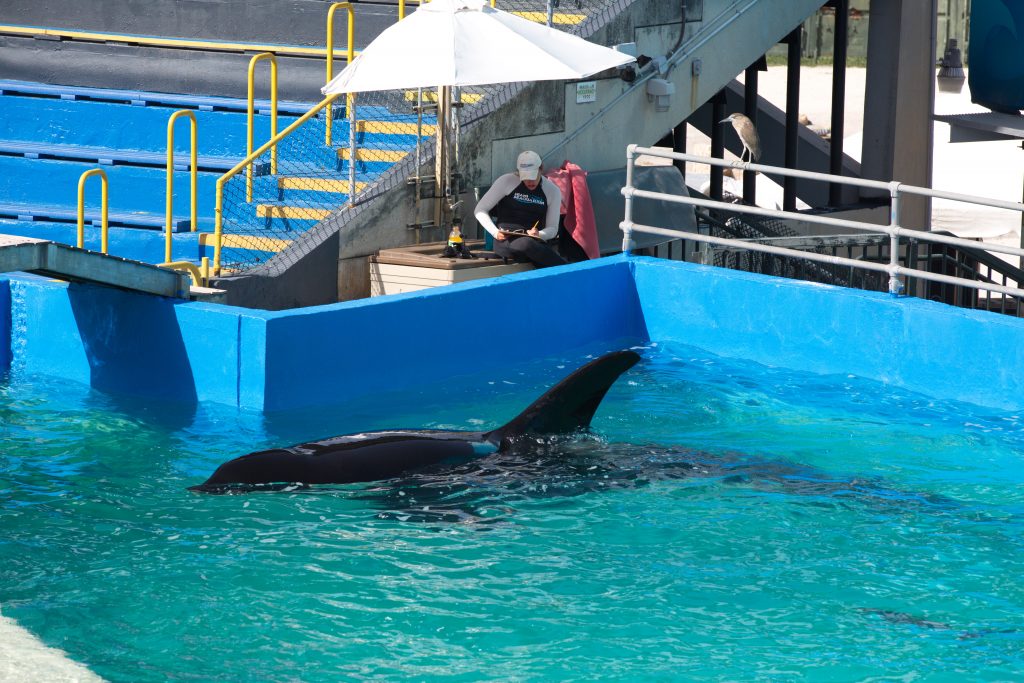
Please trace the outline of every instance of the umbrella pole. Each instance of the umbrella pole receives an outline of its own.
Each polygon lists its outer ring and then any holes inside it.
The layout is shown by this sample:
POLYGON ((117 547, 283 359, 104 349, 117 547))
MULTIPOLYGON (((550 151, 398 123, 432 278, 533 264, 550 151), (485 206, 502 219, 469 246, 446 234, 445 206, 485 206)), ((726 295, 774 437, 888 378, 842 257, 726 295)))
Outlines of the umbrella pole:
POLYGON ((438 90, 437 125, 437 150, 435 158, 435 200, 434 223, 442 230, 442 236, 446 236, 446 232, 451 225, 450 194, 450 183, 449 126, 451 107, 451 87, 442 85, 438 90))

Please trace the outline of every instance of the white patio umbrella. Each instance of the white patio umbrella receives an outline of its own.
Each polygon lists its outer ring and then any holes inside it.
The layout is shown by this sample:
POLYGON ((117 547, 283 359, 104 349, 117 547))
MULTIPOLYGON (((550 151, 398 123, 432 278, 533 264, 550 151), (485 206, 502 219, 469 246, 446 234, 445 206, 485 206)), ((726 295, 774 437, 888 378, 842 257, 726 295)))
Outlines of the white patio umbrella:
POLYGON ((435 0, 420 6, 413 14, 382 32, 340 73, 321 90, 326 95, 387 90, 439 87, 438 134, 438 182, 445 175, 445 187, 438 187, 442 196, 447 190, 447 113, 450 109, 450 87, 528 81, 577 79, 636 61, 632 56, 490 7, 486 0, 435 0))

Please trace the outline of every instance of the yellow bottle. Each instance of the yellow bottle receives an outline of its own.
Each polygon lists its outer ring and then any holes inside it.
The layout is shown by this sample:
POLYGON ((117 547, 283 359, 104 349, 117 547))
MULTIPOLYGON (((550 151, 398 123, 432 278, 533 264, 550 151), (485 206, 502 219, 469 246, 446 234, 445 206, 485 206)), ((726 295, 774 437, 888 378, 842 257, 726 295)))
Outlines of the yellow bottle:
POLYGON ((460 248, 463 243, 463 238, 459 226, 455 225, 454 224, 448 237, 448 246, 456 249, 460 248))

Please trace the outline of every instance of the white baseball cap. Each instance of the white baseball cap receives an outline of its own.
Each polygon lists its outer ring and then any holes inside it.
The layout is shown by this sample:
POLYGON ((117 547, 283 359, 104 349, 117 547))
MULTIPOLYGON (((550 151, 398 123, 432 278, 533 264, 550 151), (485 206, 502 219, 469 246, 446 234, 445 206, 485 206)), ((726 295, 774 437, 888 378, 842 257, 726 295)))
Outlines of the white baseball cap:
POLYGON ((524 151, 518 155, 517 164, 517 169, 519 177, 523 180, 536 180, 539 176, 540 170, 542 163, 540 156, 535 151, 524 151))

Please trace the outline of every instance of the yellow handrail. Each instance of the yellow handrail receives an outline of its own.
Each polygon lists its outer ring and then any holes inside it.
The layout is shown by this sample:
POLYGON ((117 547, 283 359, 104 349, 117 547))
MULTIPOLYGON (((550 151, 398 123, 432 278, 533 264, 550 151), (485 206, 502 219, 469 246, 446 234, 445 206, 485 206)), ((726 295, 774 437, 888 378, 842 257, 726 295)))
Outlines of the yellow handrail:
MULTIPOLYGON (((333 78, 334 12, 339 9, 345 9, 347 13, 347 51, 346 56, 347 64, 351 64, 354 58, 354 11, 350 2, 335 2, 330 6, 327 14, 326 37, 326 48, 327 52, 326 65, 326 79, 325 83, 329 83, 333 78)), ((332 124, 333 120, 332 107, 328 106, 326 114, 326 125, 325 144, 330 147, 332 139, 332 124)), ((354 102, 354 96, 349 94, 346 101, 347 111, 351 112, 354 102)))
POLYGON ((85 182, 90 176, 99 175, 101 179, 101 253, 107 253, 108 249, 108 179, 106 173, 101 169, 95 168, 86 171, 81 175, 78 186, 78 211, 77 234, 77 248, 84 249, 84 190, 85 182))
POLYGON ((339 96, 330 95, 258 149, 254 151, 219 178, 216 183, 215 228, 214 263, 213 271, 214 275, 220 275, 220 258, 222 243, 223 209, 223 190, 225 183, 240 172, 244 168, 251 165, 252 161, 262 154, 307 121, 333 102, 339 96))
MULTIPOLYGON (((253 56, 248 66, 248 88, 247 155, 252 156, 254 131, 254 72, 256 64, 261 60, 269 59, 271 66, 271 138, 277 135, 277 115, 278 111, 277 86, 278 79, 277 62, 275 55, 269 52, 265 52, 253 56)), ((252 168, 251 163, 247 170, 246 201, 252 202, 252 168)), ((276 146, 272 152, 271 163, 271 173, 276 175, 277 165, 277 152, 276 146)))
POLYGON ((170 261, 163 263, 157 265, 160 267, 175 270, 183 270, 189 273, 192 279, 194 286, 201 287, 206 287, 209 279, 209 258, 203 256, 201 268, 188 261, 170 261))
POLYGON ((129 34, 124 34, 29 26, 0 24, 0 34, 8 34, 34 36, 50 36, 78 40, 137 45, 229 52, 270 52, 284 56, 317 57, 325 55, 325 48, 257 43, 231 42, 178 38, 167 38, 129 34))
POLYGON ((174 125, 176 120, 182 116, 187 116, 190 120, 190 178, 191 200, 190 213, 191 229, 194 233, 197 229, 197 123, 195 115, 189 110, 180 110, 175 112, 169 117, 167 125, 166 197, 166 216, 165 261, 171 261, 172 255, 173 205, 174 150, 174 125))
MULTIPOLYGON (((405 19, 405 0, 399 0, 398 11, 399 16, 399 20, 405 19)), ((414 0, 417 4, 422 5, 425 0, 414 0)))

